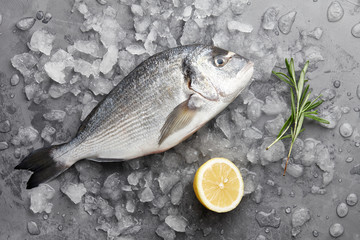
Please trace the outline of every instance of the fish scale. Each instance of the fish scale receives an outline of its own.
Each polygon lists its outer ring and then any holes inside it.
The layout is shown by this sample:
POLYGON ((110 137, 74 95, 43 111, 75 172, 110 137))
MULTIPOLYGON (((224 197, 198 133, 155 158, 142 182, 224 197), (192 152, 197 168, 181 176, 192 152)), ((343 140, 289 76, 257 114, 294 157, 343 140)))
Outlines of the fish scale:
POLYGON ((216 47, 204 45, 190 45, 171 49, 155 55, 146 60, 126 76, 92 111, 82 123, 77 134, 74 139, 67 143, 36 150, 25 158, 16 168, 29 170, 34 172, 28 181, 27 188, 33 188, 56 177, 79 160, 87 158, 96 161, 122 161, 164 151, 176 145, 188 137, 215 116, 234 100, 250 81, 253 71, 253 64, 239 55, 216 47))

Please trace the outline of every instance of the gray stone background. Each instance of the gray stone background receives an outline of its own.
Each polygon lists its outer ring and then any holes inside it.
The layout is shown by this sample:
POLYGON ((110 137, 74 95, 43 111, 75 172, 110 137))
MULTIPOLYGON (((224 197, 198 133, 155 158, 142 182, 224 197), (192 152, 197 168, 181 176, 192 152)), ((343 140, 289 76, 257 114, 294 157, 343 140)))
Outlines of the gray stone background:
MULTIPOLYGON (((332 1, 315 0, 241 1, 175 1, 109 1, 104 5, 94 0, 83 1, 92 14, 99 14, 110 5, 117 12, 114 18, 119 25, 117 43, 120 51, 118 62, 108 74, 88 78, 73 70, 66 71, 66 84, 58 85, 39 68, 32 67, 30 76, 25 77, 11 65, 11 60, 15 55, 29 52, 28 45, 33 33, 43 28, 55 35, 51 55, 61 48, 65 50, 77 40, 93 40, 100 46, 102 57, 106 49, 95 30, 84 31, 84 16, 77 10, 83 2, 70 0, 63 1, 45 0, 0 0, 0 12, 2 19, 0 26, 0 120, 1 124, 0 143, 0 239, 175 239, 293 239, 332 239, 339 231, 338 222, 345 230, 339 239, 360 240, 359 220, 360 216, 360 205, 345 200, 351 192, 360 196, 360 162, 359 112, 360 104, 359 56, 360 52, 358 31, 352 29, 360 20, 360 1, 338 1, 344 11, 341 19, 328 18, 328 9, 332 1), (85 115, 117 82, 138 64, 152 54, 177 45, 192 43, 213 44, 239 53, 252 59, 256 64, 254 82, 230 107, 188 140, 164 154, 159 154, 123 163, 93 164, 84 160, 49 184, 52 190, 39 189, 30 194, 25 188, 29 173, 12 170, 15 165, 33 149, 70 140, 79 126, 81 115, 85 115), (276 130, 273 119, 279 122, 289 114, 289 88, 270 75, 272 68, 284 72, 284 57, 294 57, 299 69, 307 59, 311 64, 308 76, 314 94, 323 93, 325 102, 320 109, 321 115, 333 122, 334 128, 324 127, 309 121, 305 123, 306 129, 293 153, 293 161, 286 176, 282 176, 281 159, 285 157, 290 143, 285 140, 275 148, 270 156, 264 156, 264 146, 273 136, 270 130, 276 130), (246 194, 238 207, 227 214, 217 214, 204 209, 196 199, 192 189, 192 179, 196 170, 203 162, 215 156, 228 157, 241 169, 246 185, 246 194), (47 25, 38 20, 30 30, 22 31, 14 26, 22 17, 34 17, 38 10, 51 13, 53 17, 47 25), (51 198, 41 204, 52 203, 47 212, 33 213, 30 201, 37 194, 50 194, 51 198), (295 20, 288 35, 279 30, 277 21, 281 16, 296 10, 295 20), (264 12, 272 6, 277 14, 274 29, 264 29, 262 22, 264 12), (43 117, 53 109, 65 111, 66 117, 53 121, 43 117), (21 126, 37 129, 30 140, 18 133, 21 126), (12 87, 10 80, 14 73, 20 75, 20 83, 12 87), (40 72, 45 80, 39 84, 34 78, 34 72, 40 72), (311 33, 317 26, 323 33, 320 38, 311 33), (75 75, 81 80, 73 86, 68 82, 75 75), (56 131, 52 136, 43 129, 49 125, 56 131), (80 196, 80 203, 76 204, 68 198, 80 196), (69 183, 78 191, 74 194, 69 193, 69 183), (240 27, 239 23, 245 23, 247 27, 240 27), (249 26, 254 29, 248 34, 249 26)), ((91 62, 95 57, 77 53, 73 56, 91 62)), ((51 61, 40 53, 31 53, 40 62, 51 61)), ((337 4, 332 11, 342 15, 337 4)))

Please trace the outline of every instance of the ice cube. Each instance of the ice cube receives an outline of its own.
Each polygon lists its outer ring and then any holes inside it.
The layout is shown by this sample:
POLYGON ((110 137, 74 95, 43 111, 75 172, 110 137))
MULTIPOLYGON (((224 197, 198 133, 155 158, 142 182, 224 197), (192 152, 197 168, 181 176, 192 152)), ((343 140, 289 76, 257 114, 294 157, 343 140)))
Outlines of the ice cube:
POLYGON ((16 136, 15 135, 11 141, 12 144, 16 146, 23 145, 23 146, 27 146, 31 145, 37 141, 39 136, 39 134, 37 130, 31 126, 26 127, 20 126, 19 131, 18 129, 18 133, 16 136))
POLYGON ((261 131, 255 127, 253 126, 251 127, 250 127, 246 129, 245 130, 243 134, 244 138, 249 139, 262 139, 263 135, 261 131))
POLYGON ((278 228, 280 225, 281 221, 280 217, 277 217, 276 214, 275 209, 273 209, 268 213, 261 211, 258 212, 255 217, 260 227, 271 227, 278 228))
POLYGON ((320 169, 326 172, 329 172, 333 171, 335 165, 333 161, 331 159, 329 151, 327 147, 327 146, 324 145, 320 143, 316 145, 316 147, 315 160, 320 169))
POLYGON ((98 43, 94 40, 89 40, 85 41, 81 40, 78 40, 74 42, 74 45, 68 47, 68 51, 70 52, 76 50, 83 53, 88 54, 94 57, 98 58, 102 57, 102 53, 99 47, 99 43, 98 43))
POLYGON ((254 191, 252 195, 252 200, 256 203, 258 204, 262 202, 263 198, 263 187, 259 184, 254 191))
POLYGON ((323 32, 322 28, 318 27, 315 28, 311 31, 308 33, 308 36, 318 40, 320 39, 323 33, 323 32))
POLYGON ((291 220, 293 228, 294 227, 300 227, 304 225, 305 223, 311 219, 310 210, 306 208, 301 207, 296 209, 295 210, 292 215, 292 220, 291 220))
POLYGON ((244 12, 246 5, 247 7, 248 1, 249 0, 230 0, 231 4, 230 8, 234 14, 239 15, 237 14, 242 14, 244 12))
POLYGON ((188 224, 187 220, 184 217, 180 216, 170 215, 166 217, 165 222, 168 226, 177 232, 185 232, 186 228, 188 224))
POLYGON ((51 212, 53 205, 53 204, 48 202, 51 200, 55 194, 55 190, 50 186, 46 184, 40 184, 39 186, 30 190, 29 189, 30 201, 30 208, 34 213, 38 213, 45 212, 49 214, 51 212))
POLYGON ((43 116, 46 120, 51 121, 63 122, 66 115, 66 112, 61 110, 50 110, 50 112, 43 114, 43 116))
POLYGON ((101 177, 102 176, 101 172, 102 168, 102 165, 99 164, 91 161, 82 160, 84 161, 80 161, 75 164, 76 169, 79 173, 79 177, 80 181, 84 182, 89 180, 92 179, 97 179, 101 177))
POLYGON ((53 83, 50 87, 48 91, 49 96, 55 99, 59 98, 65 94, 69 92, 69 88, 65 85, 61 85, 56 83, 53 83))
POLYGON ((136 208, 136 206, 134 200, 130 199, 128 199, 126 203, 126 208, 127 212, 132 213, 134 213, 136 208))
POLYGON ((88 115, 98 103, 98 101, 94 100, 92 100, 92 101, 83 106, 81 117, 80 120, 82 121, 86 120, 85 119, 88 115))
POLYGON ((0 122, 0 132, 2 133, 6 133, 10 131, 11 129, 11 125, 9 120, 5 120, 5 121, 0 122))
POLYGON ((97 208, 97 202, 96 198, 92 197, 94 196, 89 195, 85 195, 84 200, 84 205, 83 203, 84 209, 89 215, 92 215, 97 208))
POLYGON ((334 1, 329 5, 327 13, 327 17, 329 22, 336 22, 340 20, 343 16, 344 14, 344 10, 340 3, 338 1, 334 1))
POLYGON ((145 48, 141 46, 138 44, 134 44, 127 46, 126 49, 130 54, 137 55, 141 55, 145 53, 146 53, 146 52, 145 48))
POLYGON ((164 224, 159 225, 155 232, 160 237, 165 240, 174 240, 176 236, 176 234, 174 230, 170 228, 167 224, 163 223, 164 224))
POLYGON ((230 21, 227 23, 227 27, 230 33, 235 33, 236 31, 246 33, 251 33, 253 31, 253 27, 249 24, 243 23, 236 21, 232 20, 234 21, 230 21))
POLYGON ((113 216, 115 212, 113 207, 109 205, 108 201, 99 196, 98 196, 96 200, 97 207, 101 210, 101 213, 104 217, 109 218, 113 216))
POLYGON ((263 101, 256 98, 253 98, 249 103, 247 106, 247 116, 252 122, 256 122, 257 120, 261 115, 261 109, 263 108, 264 104, 264 102, 263 101))
POLYGON ((326 189, 318 187, 318 186, 313 185, 311 188, 311 193, 314 194, 324 195, 326 193, 326 189))
POLYGON ((277 16, 279 12, 278 10, 273 7, 270 8, 269 7, 263 15, 262 20, 262 28, 266 30, 272 30, 276 27, 277 21, 277 16))
POLYGON ((114 201, 116 201, 120 199, 122 193, 120 187, 121 181, 120 176, 121 175, 117 172, 108 176, 104 182, 103 187, 101 190, 102 196, 106 199, 110 199, 114 201))
POLYGON ((198 43, 201 39, 203 34, 202 34, 201 30, 198 25, 194 20, 190 19, 190 20, 186 22, 183 29, 183 33, 180 39, 180 43, 183 45, 198 43))
MULTIPOLYGON (((288 162, 287 167, 286 173, 287 173, 292 176, 296 178, 302 176, 304 169, 302 165, 293 163, 293 161, 291 157, 288 162)), ((284 158, 283 161, 282 165, 281 165, 283 169, 285 169, 285 165, 287 158, 284 158)))
POLYGON ((128 175, 127 180, 130 185, 135 186, 139 184, 139 180, 144 176, 144 172, 132 172, 132 173, 128 175))
POLYGON ((154 195, 152 191, 149 187, 146 187, 145 189, 141 191, 138 195, 140 202, 150 202, 154 200, 154 195))
POLYGON ((55 134, 56 130, 56 129, 48 125, 46 125, 43 129, 41 133, 41 138, 45 140, 46 142, 51 143, 53 142, 53 138, 52 135, 55 134))
POLYGON ((265 149, 276 139, 270 138, 265 138, 261 146, 260 147, 260 157, 261 163, 262 165, 266 165, 270 162, 275 162, 282 159, 284 157, 285 153, 285 148, 283 142, 280 140, 267 150, 265 149))
POLYGON ((224 113, 217 117, 216 122, 216 126, 221 129, 221 130, 227 138, 227 139, 231 139, 232 134, 232 130, 231 126, 230 117, 228 113, 224 113))
POLYGON ((169 193, 169 192, 174 185, 180 180, 180 177, 171 173, 167 173, 161 172, 159 178, 156 180, 158 180, 161 191, 165 194, 169 193))
POLYGON ((212 39, 213 43, 213 45, 224 49, 228 49, 228 47, 230 39, 228 35, 224 30, 219 30, 221 31, 216 32, 212 39))
POLYGON ((340 107, 338 106, 332 105, 325 109, 320 109, 319 113, 319 117, 320 117, 330 122, 329 124, 321 123, 319 124, 322 126, 326 128, 331 128, 329 129, 335 128, 342 116, 342 112, 340 107))
POLYGON ((83 75, 88 78, 90 77, 90 75, 94 73, 92 63, 89 62, 82 59, 78 59, 74 60, 74 71, 79 73, 83 75))
POLYGON ((29 47, 32 51, 37 52, 39 52, 38 51, 43 53, 46 55, 50 55, 52 48, 52 44, 55 39, 55 35, 50 32, 46 29, 42 29, 35 31, 32 36, 29 45, 29 47))
POLYGON ((181 182, 178 183, 172 188, 171 193, 171 203, 174 205, 179 205, 180 202, 183 194, 183 186, 181 182))
POLYGON ((98 77, 90 80, 89 88, 94 94, 95 95, 105 95, 109 93, 113 88, 114 87, 111 81, 105 78, 101 77, 98 77))
POLYGON ((0 151, 4 150, 8 148, 8 143, 6 142, 0 142, 0 151))
POLYGON ((68 196, 73 203, 77 204, 81 202, 82 197, 86 192, 86 188, 85 188, 83 183, 77 184, 76 184, 68 182, 61 186, 61 190, 64 194, 68 196))
POLYGON ((321 96, 320 98, 325 101, 328 101, 333 99, 333 97, 334 99, 336 95, 336 91, 333 89, 326 88, 322 90, 321 90, 320 94, 321 96))
POLYGON ((265 126, 265 132, 270 136, 277 136, 279 133, 281 129, 284 124, 284 119, 280 113, 276 118, 266 121, 265 126))
POLYGON ((25 94, 26 96, 29 101, 34 99, 37 96, 41 94, 41 89, 39 85, 40 84, 35 83, 31 83, 31 84, 25 86, 25 94))
POLYGON ((108 49, 107 53, 105 54, 101 63, 100 64, 100 71, 104 74, 106 74, 110 72, 115 64, 117 63, 118 53, 118 48, 115 46, 110 46, 108 49))
POLYGON ((135 67, 135 59, 134 55, 133 55, 127 51, 124 50, 119 52, 118 64, 120 68, 121 69, 123 74, 126 75, 135 67))
POLYGON ((185 161, 189 164, 191 164, 198 161, 199 160, 199 156, 200 152, 196 149, 192 148, 194 147, 183 145, 185 144, 181 144, 176 147, 176 149, 177 153, 181 154, 184 159, 185 157, 185 161))
POLYGON ((11 62, 14 68, 15 68, 25 77, 23 78, 28 78, 35 72, 35 68, 38 61, 38 60, 33 54, 29 53, 23 53, 21 54, 15 55, 11 60, 11 62))
POLYGON ((16 23, 16 27, 19 29, 23 31, 26 31, 32 28, 36 21, 37 20, 33 17, 25 17, 21 19, 16 23))
POLYGON ((293 23, 294 23, 297 12, 296 11, 292 11, 280 17, 278 23, 279 30, 284 34, 288 34, 291 30, 293 23))
POLYGON ((286 112, 288 109, 287 105, 282 97, 278 95, 278 93, 274 91, 271 91, 271 95, 267 96, 266 97, 265 104, 262 108, 265 114, 270 115, 277 115, 281 113, 286 112))

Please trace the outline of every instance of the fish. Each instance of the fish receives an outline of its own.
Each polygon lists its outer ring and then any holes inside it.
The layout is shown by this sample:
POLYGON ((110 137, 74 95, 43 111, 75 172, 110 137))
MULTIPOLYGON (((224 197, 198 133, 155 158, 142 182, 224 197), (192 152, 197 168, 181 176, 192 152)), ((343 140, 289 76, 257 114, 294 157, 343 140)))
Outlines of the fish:
POLYGON ((31 189, 41 184, 52 180, 69 168, 79 160, 86 159, 101 162, 123 161, 166 151, 189 137, 229 105, 251 81, 254 69, 253 62, 233 52, 209 45, 196 44, 177 47, 153 55, 139 65, 125 77, 109 93, 91 112, 81 124, 75 137, 69 142, 35 150, 22 160, 15 168, 33 172, 27 183, 27 189, 31 189))

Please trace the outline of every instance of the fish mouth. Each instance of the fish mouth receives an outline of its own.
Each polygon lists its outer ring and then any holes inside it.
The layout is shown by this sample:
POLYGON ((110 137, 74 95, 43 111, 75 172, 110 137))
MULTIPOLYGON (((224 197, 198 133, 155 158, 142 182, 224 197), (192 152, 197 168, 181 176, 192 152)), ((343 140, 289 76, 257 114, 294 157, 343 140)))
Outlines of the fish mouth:
MULTIPOLYGON (((237 74, 237 78, 245 78, 245 80, 249 80, 246 82, 250 82, 252 74, 253 74, 254 68, 253 69, 254 65, 254 63, 253 62, 248 60, 246 64, 237 74)), ((246 83, 245 85, 247 85, 246 83)))

